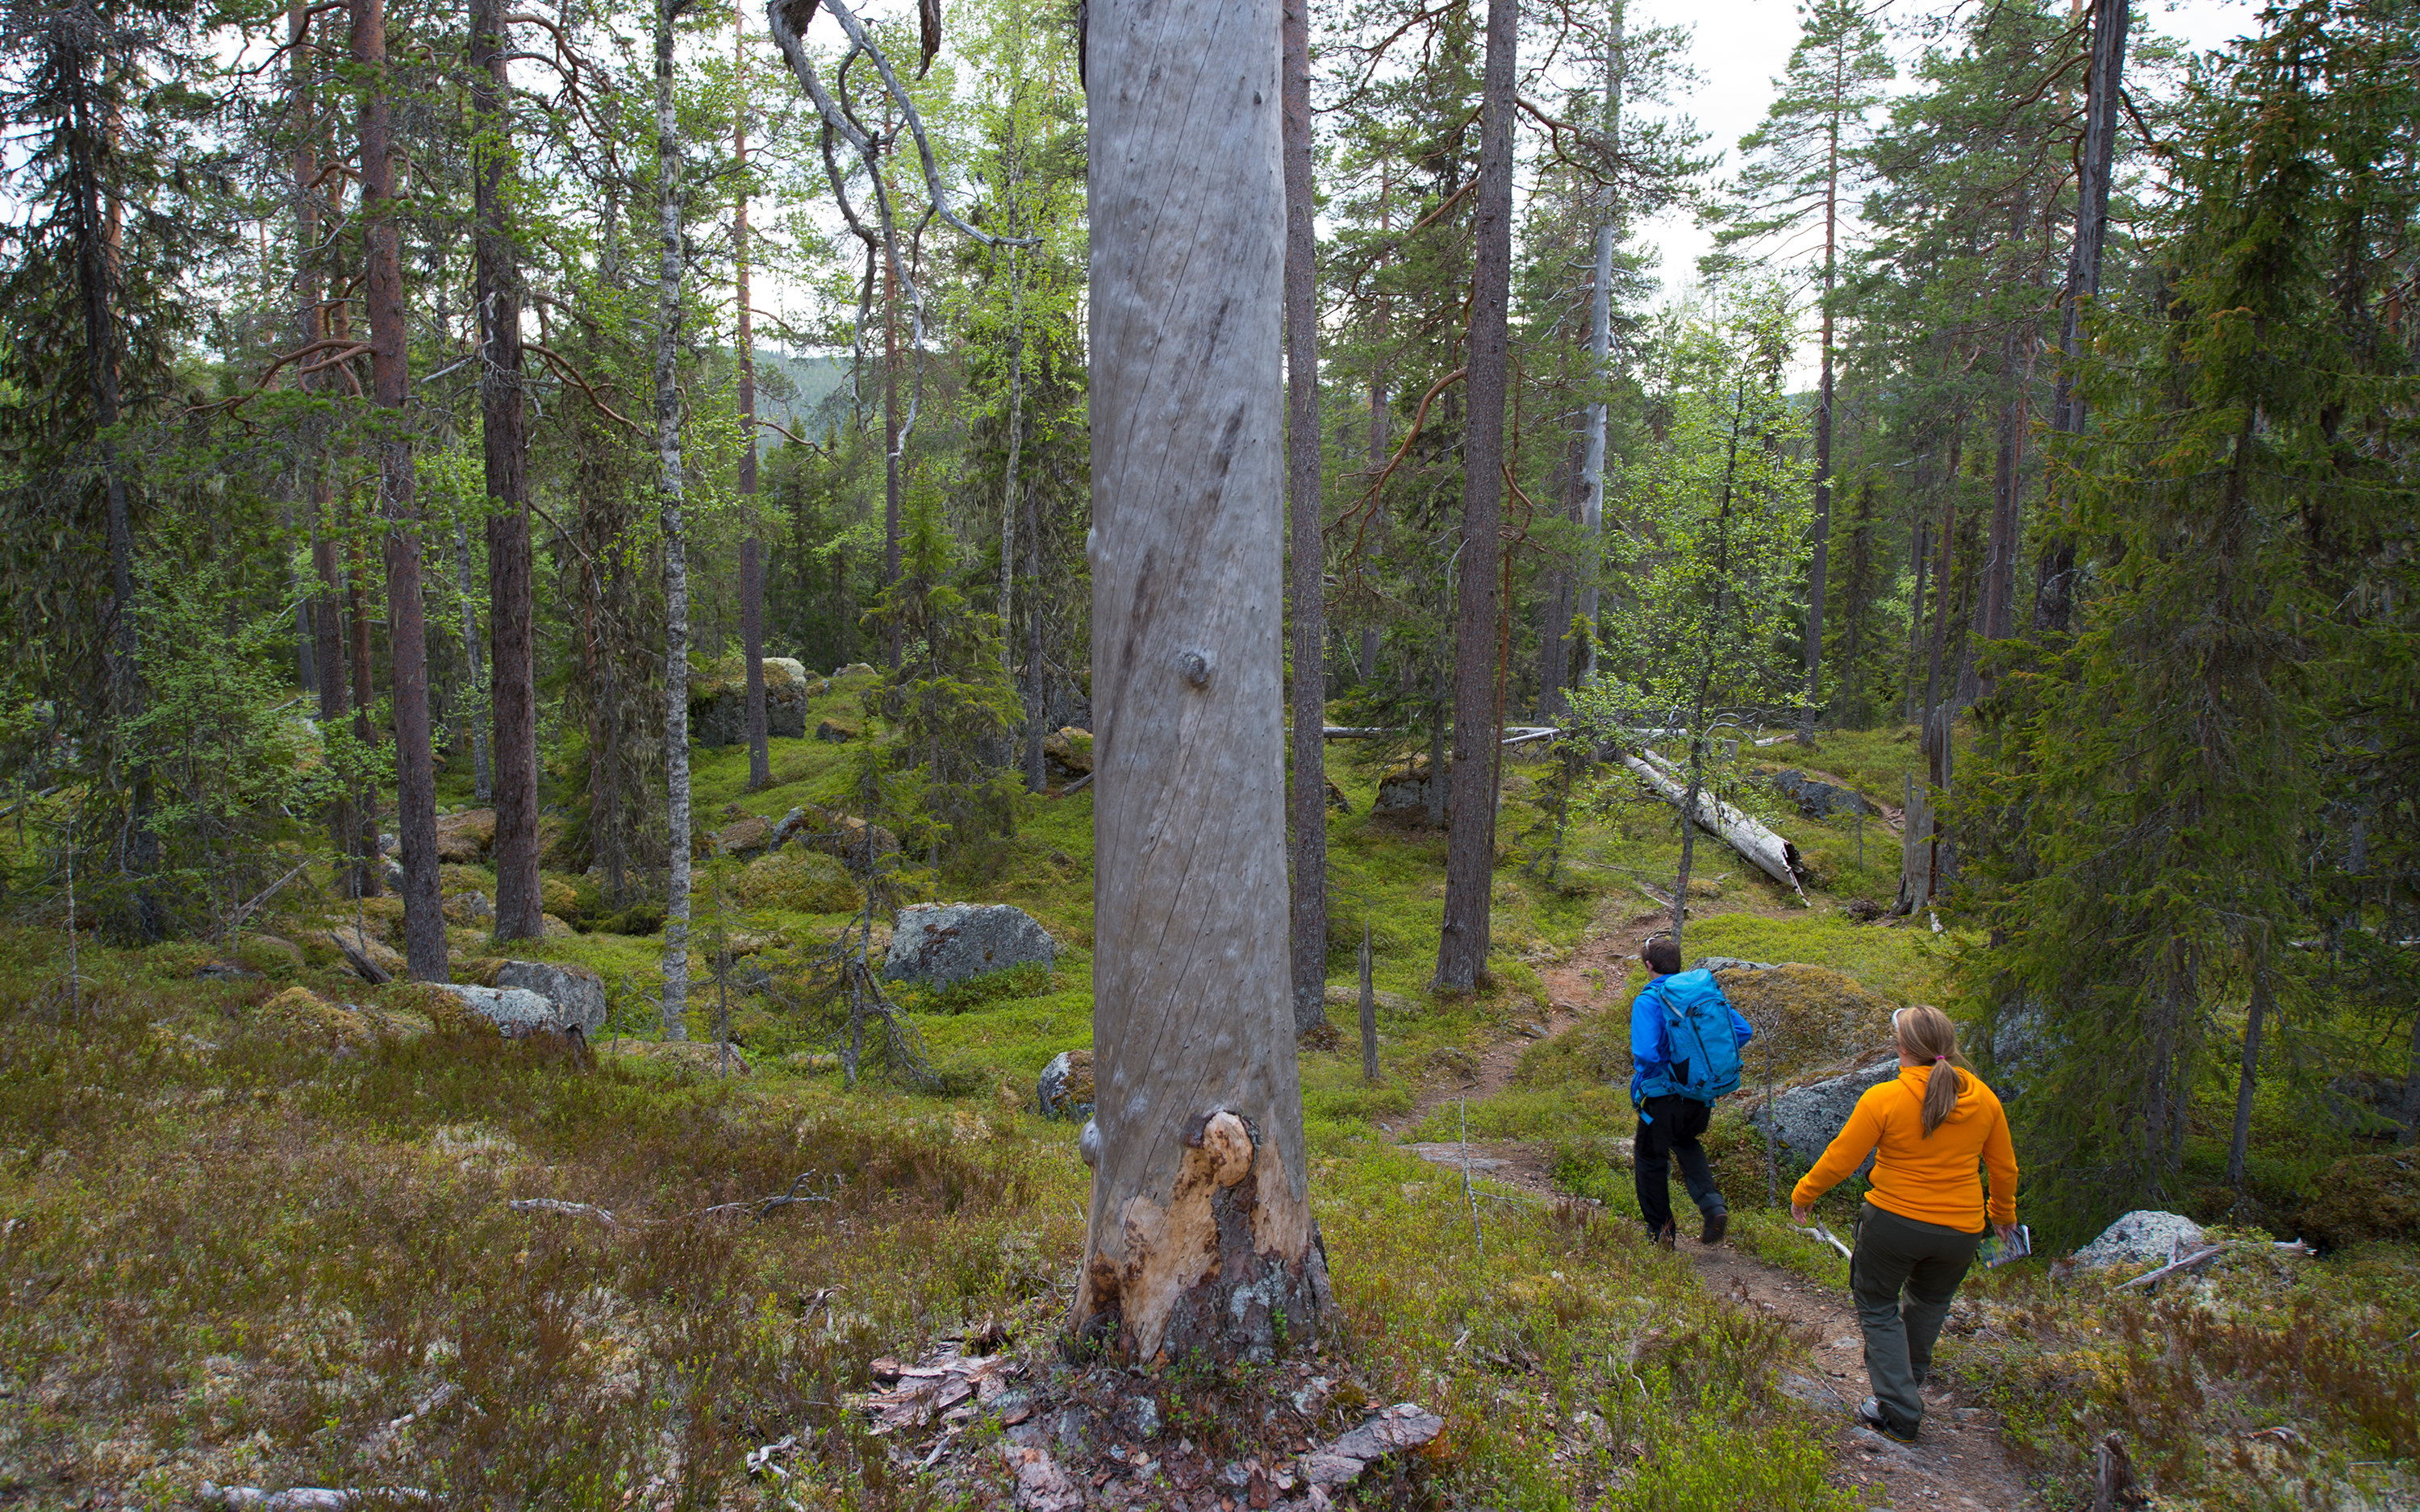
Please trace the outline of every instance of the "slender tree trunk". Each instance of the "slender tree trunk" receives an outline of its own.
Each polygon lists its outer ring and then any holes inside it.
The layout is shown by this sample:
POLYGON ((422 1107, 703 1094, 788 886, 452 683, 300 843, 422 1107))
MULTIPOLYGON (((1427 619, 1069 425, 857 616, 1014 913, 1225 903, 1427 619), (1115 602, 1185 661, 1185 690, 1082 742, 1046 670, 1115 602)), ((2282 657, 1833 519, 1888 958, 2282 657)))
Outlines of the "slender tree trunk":
POLYGON ((691 854, 688 717, 688 590, 683 515, 685 486, 676 371, 683 319, 682 294, 683 251, 680 208, 682 163, 674 95, 674 23, 687 0, 659 0, 655 45, 659 235, 658 322, 654 372, 659 508, 663 543, 667 618, 664 720, 668 793, 668 898, 663 937, 662 1025, 666 1039, 685 1040, 689 978, 688 943, 690 908, 691 854))
POLYGON ((360 123, 360 156, 366 258, 364 289, 369 322, 374 398, 384 426, 377 440, 387 589, 407 965, 416 979, 434 982, 448 980, 447 952, 439 890, 426 613, 421 573, 422 545, 408 422, 408 343, 398 228, 391 208, 396 193, 383 0, 351 0, 352 56, 366 76, 360 123))
POLYGON ((1284 294, 1288 403, 1289 615, 1291 649, 1292 748, 1290 907, 1294 1018, 1297 1036, 1324 1024, 1327 924, 1325 747, 1325 642, 1320 423, 1309 0, 1282 0, 1281 126, 1286 224, 1284 294))
MULTIPOLYGON (((1385 466, 1391 440, 1388 409, 1388 388, 1383 376, 1373 377, 1369 390, 1369 433, 1367 455, 1369 467, 1373 475, 1385 466)), ((1365 625, 1360 634, 1357 670, 1362 683, 1372 683, 1376 679, 1380 637, 1376 625, 1365 625)))
MULTIPOLYGON (((2093 0, 2092 40, 2086 88, 2084 138, 2079 152, 2076 224, 2061 301, 2060 363, 2054 393, 2053 431, 2061 435, 2081 434, 2085 420, 2085 403, 2073 389, 2081 346, 2082 304, 2098 297, 2109 214, 2109 200, 2129 19, 2129 0, 2093 0)), ((2066 634, 2071 620, 2076 563, 2076 539, 2055 511, 2040 559, 2032 626, 2038 634, 2066 634)))
POLYGON ((1232 1362, 1310 1342, 1328 1298, 1310 1207, 1285 942, 1281 621, 1282 593, 1280 355, 1284 241, 1278 0, 1096 0, 1089 24, 1094 391, 1094 572, 1097 1163, 1073 1326, 1125 1362, 1151 1366, 1190 1352, 1232 1362))
MULTIPOLYGON (((301 346, 309 347, 328 335, 318 249, 320 227, 314 50, 311 44, 311 19, 305 0, 288 0, 290 95, 295 121, 304 124, 293 155, 292 171, 297 237, 296 265, 301 346)), ((304 442, 310 501, 310 548, 317 591, 310 604, 319 722, 323 732, 334 733, 348 714, 347 677, 331 481, 325 456, 326 426, 316 418, 305 423, 304 442)), ((340 795, 331 802, 328 817, 331 850, 341 857, 352 847, 352 823, 348 801, 340 795)), ((319 386, 311 379, 297 379, 310 393, 319 386)))
POLYGON ((740 545, 740 587, 750 792, 771 786, 764 668, 764 550, 755 512, 758 467, 751 281, 748 258, 747 113, 744 7, 735 6, 735 76, 740 84, 734 132, 735 160, 742 185, 734 210, 738 396, 743 440, 737 483, 748 531, 740 545))
MULTIPOLYGON (((510 208, 515 177, 504 0, 472 0, 472 99, 484 138, 474 175, 477 320, 485 483, 492 508, 484 527, 489 582, 490 718, 496 829, 491 853, 497 874, 495 936, 499 941, 543 936, 539 863, 532 549, 520 270, 510 208)), ((468 641, 470 588, 465 560, 466 645, 468 641)))
MULTIPOLYGON (((902 491, 901 430, 898 405, 897 268, 887 255, 882 258, 884 291, 884 343, 885 352, 883 410, 885 463, 884 582, 886 591, 895 587, 901 577, 902 491)), ((901 619, 894 613, 888 622, 885 651, 887 670, 895 677, 901 667, 902 652, 901 619)))
POLYGON ((490 701, 478 640, 475 602, 476 583, 471 561, 467 523, 458 515, 454 522, 455 563, 461 634, 470 688, 469 731, 473 747, 474 798, 483 805, 494 802, 489 731, 481 720, 482 704, 490 701))
POLYGON ((1815 430, 1815 463, 1804 693, 1796 738, 1800 746, 1812 746, 1820 705, 1827 571, 1835 388, 1834 347, 1840 120, 1837 93, 1828 129, 1824 209, 1823 286, 1820 316, 1820 372, 1815 430))
MULTIPOLYGON (((357 543, 349 553, 347 578, 354 738, 366 753, 380 737, 370 717, 375 699, 372 654, 372 632, 366 586, 368 566, 365 552, 357 543)), ((352 838, 355 890, 360 897, 380 896, 383 885, 380 841, 380 807, 377 787, 365 779, 357 791, 353 804, 355 827, 352 838)))
POLYGON ((1498 524, 1505 470, 1504 427, 1508 389, 1512 154, 1517 0, 1488 0, 1480 173, 1475 198, 1474 278, 1465 384, 1468 406, 1464 452, 1463 510, 1457 605, 1447 890, 1435 982, 1443 990, 1468 991, 1479 983, 1488 950, 1494 850, 1496 759, 1499 737, 1496 683, 1498 634, 1498 524))
POLYGON ((1717 518, 1716 554, 1714 596, 1707 617, 1706 654, 1702 661, 1689 716, 1690 768, 1680 818, 1682 846, 1673 896, 1670 933, 1676 944, 1683 938, 1689 888, 1693 872, 1698 814, 1709 746, 1705 724, 1714 669, 1714 628, 1720 622, 1723 587, 1729 577, 1728 546, 1730 518, 1735 497, 1736 470, 1745 422, 1745 386, 1737 390, 1717 518))
POLYGON ((1952 586, 1952 548, 1956 529, 1956 482, 1962 438, 1962 419, 1958 431, 1953 432, 1944 481, 1942 515, 1939 524, 1934 572, 1934 618, 1926 690, 1924 739, 1930 783, 1936 790, 1926 805, 1932 821, 1927 896, 1915 902, 1919 905, 1930 902, 1943 877, 1943 854, 1947 841, 1940 814, 1941 804, 1948 796, 1952 777, 1952 711, 1943 687, 1952 586))
POLYGON ((2258 952, 2253 967, 2251 993, 2226 1171, 2226 1184, 2236 1190, 2240 1199, 2245 1183, 2248 1143, 2257 1076, 2257 1066, 2266 1015, 2272 1000, 2265 952, 2258 952))
MULTIPOLYGON (((1600 594, 1599 576, 1608 439, 1608 407, 1602 393, 1589 405, 1583 429, 1582 492, 1580 514, 1582 558, 1578 579, 1576 616, 1583 632, 1572 655, 1572 686, 1584 685, 1595 675, 1600 594)), ((1614 251, 1621 233, 1620 199, 1608 189, 1605 216, 1595 229, 1590 302, 1590 349, 1591 377, 1601 385, 1611 380, 1610 295, 1614 251)), ((1605 121, 1607 139, 1617 156, 1620 150, 1622 98, 1626 83, 1626 9, 1623 0, 1614 0, 1605 68, 1605 121)))

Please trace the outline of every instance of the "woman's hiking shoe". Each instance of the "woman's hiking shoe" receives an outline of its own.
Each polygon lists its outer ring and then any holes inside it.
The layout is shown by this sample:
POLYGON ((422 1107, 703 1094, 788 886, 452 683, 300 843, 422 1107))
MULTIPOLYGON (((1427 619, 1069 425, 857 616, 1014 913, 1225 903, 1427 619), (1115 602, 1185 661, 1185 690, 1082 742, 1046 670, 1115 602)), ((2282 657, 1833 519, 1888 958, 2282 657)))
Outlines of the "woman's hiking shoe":
POLYGON ((1916 1433, 1902 1432, 1892 1425, 1882 1412, 1877 1398, 1868 1397, 1854 1410, 1854 1416, 1859 1424, 1877 1432, 1892 1443, 1902 1444, 1912 1444, 1918 1442, 1916 1433))
POLYGON ((1668 1223, 1653 1236, 1653 1241, 1658 1247, 1669 1251, 1677 1248, 1677 1230, 1673 1224, 1668 1223))
POLYGON ((1704 1225, 1701 1234, 1701 1243, 1710 1246, 1720 1243, 1727 1233, 1728 1220, 1728 1209, 1717 1209, 1704 1213, 1704 1225))

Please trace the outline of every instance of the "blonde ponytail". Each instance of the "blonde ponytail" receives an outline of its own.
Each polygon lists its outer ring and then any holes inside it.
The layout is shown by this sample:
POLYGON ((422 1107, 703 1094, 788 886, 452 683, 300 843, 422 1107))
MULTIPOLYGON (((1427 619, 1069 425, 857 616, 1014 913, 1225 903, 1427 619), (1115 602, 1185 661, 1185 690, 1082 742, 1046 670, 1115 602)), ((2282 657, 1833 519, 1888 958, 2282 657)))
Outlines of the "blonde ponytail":
POLYGON ((1893 1015, 1896 1037, 1903 1056, 1930 1066, 1922 1107, 1922 1134, 1928 1137, 1954 1110, 1962 1086, 1959 1069, 1964 1064, 1958 1048, 1955 1025, 1945 1012, 1930 1005, 1913 1005, 1893 1015))

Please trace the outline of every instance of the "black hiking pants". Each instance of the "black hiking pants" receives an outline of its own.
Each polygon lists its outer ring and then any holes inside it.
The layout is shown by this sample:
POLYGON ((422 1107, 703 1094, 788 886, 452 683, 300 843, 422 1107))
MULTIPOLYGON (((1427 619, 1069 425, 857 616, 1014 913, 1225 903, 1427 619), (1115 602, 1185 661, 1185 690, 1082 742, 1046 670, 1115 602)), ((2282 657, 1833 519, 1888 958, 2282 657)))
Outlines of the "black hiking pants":
POLYGON ((1634 1148, 1634 1171, 1638 1206, 1651 1233, 1658 1235, 1673 1224, 1668 1181, 1671 1164, 1677 1158, 1687 1192, 1703 1214, 1728 1210, 1715 1185, 1700 1138, 1710 1123, 1711 1106, 1676 1094, 1649 1098, 1642 1104, 1634 1148))
POLYGON ((1933 1349, 1951 1302, 1989 1228, 1973 1233, 1909 1219, 1864 1203, 1851 1270, 1851 1288, 1860 1319, 1867 1368, 1879 1410, 1893 1430, 1913 1439, 1920 1427, 1925 1405, 1919 1391, 1928 1376, 1933 1349))

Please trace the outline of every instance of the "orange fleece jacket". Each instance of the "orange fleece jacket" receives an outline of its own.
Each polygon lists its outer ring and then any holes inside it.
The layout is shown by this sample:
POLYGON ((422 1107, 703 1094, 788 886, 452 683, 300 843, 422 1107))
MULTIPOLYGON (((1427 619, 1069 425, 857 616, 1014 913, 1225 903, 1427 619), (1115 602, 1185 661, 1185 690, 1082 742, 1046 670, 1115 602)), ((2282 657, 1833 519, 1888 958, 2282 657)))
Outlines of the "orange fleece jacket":
POLYGON ((1792 1193, 1793 1204, 1810 1205, 1854 1170, 1870 1151, 1880 1150, 1870 1178, 1869 1199, 1879 1208, 1909 1219, 1974 1233, 1984 1227, 1985 1199, 1978 1166, 1990 1172, 1989 1220, 1995 1225, 2013 1225, 2019 1173, 2005 1113, 1995 1095, 1975 1075, 1948 1067, 1901 1067, 1897 1078, 1869 1089, 1860 1099, 1845 1126, 1792 1193), (1960 1095, 1949 1116, 1928 1137, 1923 1134, 1922 1103, 1929 1077, 1938 1069, 1960 1075, 1960 1095))

